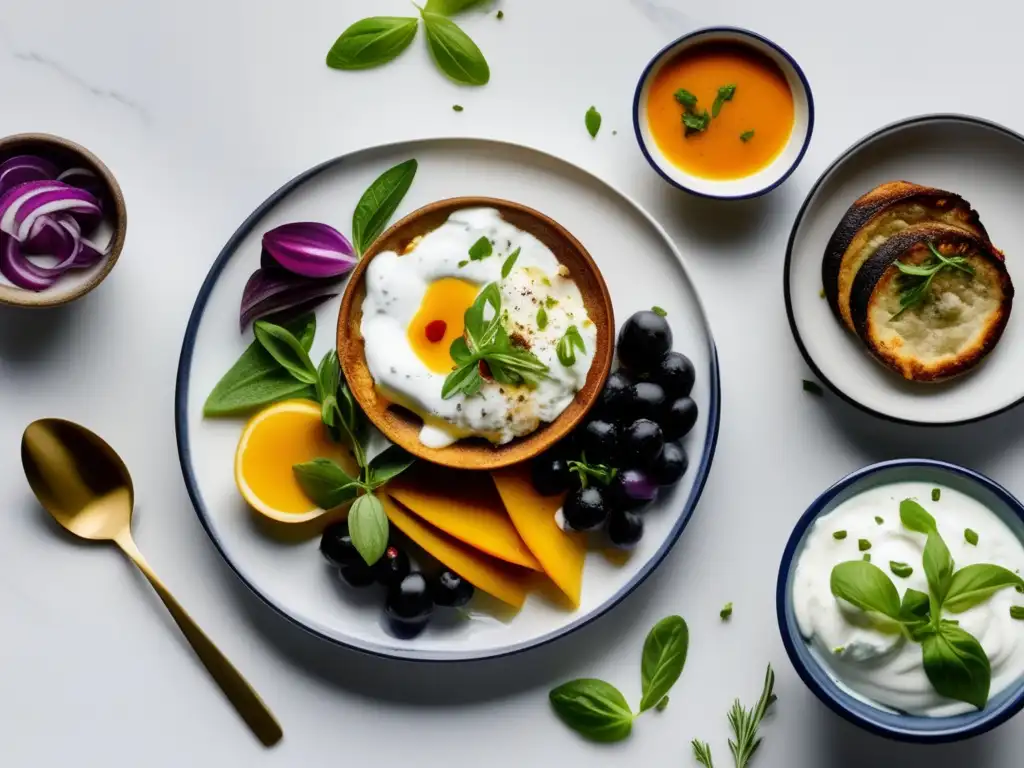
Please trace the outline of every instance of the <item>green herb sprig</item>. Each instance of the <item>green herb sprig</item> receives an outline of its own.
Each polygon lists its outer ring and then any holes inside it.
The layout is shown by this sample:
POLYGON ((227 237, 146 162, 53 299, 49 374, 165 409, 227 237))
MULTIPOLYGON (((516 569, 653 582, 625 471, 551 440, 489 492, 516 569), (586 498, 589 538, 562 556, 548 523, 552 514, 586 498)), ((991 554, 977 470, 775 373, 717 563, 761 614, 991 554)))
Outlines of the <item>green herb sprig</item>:
POLYGON ((581 487, 585 488, 589 486, 590 482, 594 481, 603 486, 608 486, 617 475, 618 469, 604 464, 591 464, 587 462, 585 453, 581 453, 580 460, 569 460, 568 465, 569 471, 576 474, 579 480, 581 487))
POLYGON ((732 100, 737 88, 736 84, 729 84, 719 88, 715 101, 713 103, 711 114, 713 118, 717 118, 725 102, 732 100))
POLYGON ((945 257, 934 245, 929 242, 928 247, 932 255, 926 262, 920 265, 906 264, 897 260, 895 265, 901 274, 900 308, 890 319, 896 319, 909 309, 926 302, 930 295, 932 282, 937 274, 944 270, 958 270, 972 277, 975 273, 964 256, 945 257))
POLYGON ((384 230, 411 186, 419 165, 414 158, 396 165, 382 173, 365 191, 354 209, 351 228, 354 246, 359 254, 363 254, 384 230))
MULTIPOLYGON (((728 742, 736 768, 746 768, 762 742, 762 738, 757 733, 764 718, 777 700, 774 691, 775 675, 769 663, 766 673, 761 695, 755 706, 750 709, 745 709, 737 698, 726 716, 734 736, 728 742)), ((714 768, 709 743, 694 739, 691 743, 695 760, 706 768, 714 768)))

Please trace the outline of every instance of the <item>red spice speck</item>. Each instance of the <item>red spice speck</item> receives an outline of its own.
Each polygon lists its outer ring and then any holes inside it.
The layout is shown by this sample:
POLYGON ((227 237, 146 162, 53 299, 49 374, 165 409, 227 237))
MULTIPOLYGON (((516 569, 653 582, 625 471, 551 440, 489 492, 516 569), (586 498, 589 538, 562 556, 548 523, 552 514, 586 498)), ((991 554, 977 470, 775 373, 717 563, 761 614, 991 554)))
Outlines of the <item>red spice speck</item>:
POLYGON ((478 367, 479 372, 482 377, 487 380, 494 380, 492 375, 489 367, 486 361, 480 359, 478 367))
POLYGON ((428 341, 432 343, 438 343, 444 338, 447 328, 446 322, 442 320, 435 320, 426 325, 425 330, 425 335, 428 341))

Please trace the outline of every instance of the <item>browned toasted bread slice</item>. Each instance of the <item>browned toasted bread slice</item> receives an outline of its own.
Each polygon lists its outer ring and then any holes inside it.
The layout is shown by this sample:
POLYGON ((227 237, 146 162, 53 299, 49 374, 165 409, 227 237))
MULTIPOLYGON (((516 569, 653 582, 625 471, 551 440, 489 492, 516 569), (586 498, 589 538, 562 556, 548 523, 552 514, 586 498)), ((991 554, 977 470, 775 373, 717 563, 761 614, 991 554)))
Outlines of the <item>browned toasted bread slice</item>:
POLYGON ((850 291, 858 271, 866 260, 892 235, 912 225, 933 221, 960 227, 986 242, 989 238, 977 214, 966 200, 953 193, 904 181, 894 181, 880 185, 855 201, 841 220, 827 245, 822 265, 823 286, 830 306, 850 330, 855 330, 849 309, 850 291))
POLYGON ((861 266, 852 285, 849 306, 856 331, 869 350, 881 361, 911 381, 937 381, 961 374, 978 364, 997 344, 1010 316, 1014 290, 1003 259, 991 244, 960 228, 938 223, 915 224, 889 237, 861 266), (925 274, 906 275, 897 262, 911 268, 932 267, 941 263, 932 249, 947 257, 961 257, 965 261, 939 269, 928 283, 925 274), (918 301, 909 301, 915 286, 918 301))

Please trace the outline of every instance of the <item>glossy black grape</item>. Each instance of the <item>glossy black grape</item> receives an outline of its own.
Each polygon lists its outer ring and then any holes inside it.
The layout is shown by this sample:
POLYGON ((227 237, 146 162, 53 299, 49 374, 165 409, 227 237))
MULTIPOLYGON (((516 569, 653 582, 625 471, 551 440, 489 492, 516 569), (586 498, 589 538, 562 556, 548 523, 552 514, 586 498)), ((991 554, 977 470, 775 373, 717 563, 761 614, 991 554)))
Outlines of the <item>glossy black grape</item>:
POLYGON ((661 427, 653 421, 646 419, 638 419, 630 425, 624 433, 623 446, 624 457, 628 464, 642 468, 646 470, 661 452, 664 444, 664 439, 661 427))
POLYGON ((342 521, 328 526, 323 532, 320 543, 320 550, 325 559, 334 566, 341 567, 363 563, 363 559, 352 542, 347 522, 342 521))
POLYGON ((637 513, 623 510, 616 510, 611 513, 608 520, 607 534, 612 544, 620 549, 631 549, 642 539, 644 526, 643 521, 637 513))
POLYGON ((616 349, 620 360, 630 371, 641 373, 654 370, 661 358, 672 348, 672 331, 665 318, 650 310, 646 310, 636 313, 627 320, 620 330, 616 349))
POLYGON ((349 585, 356 588, 362 588, 367 587, 375 582, 375 576, 372 568, 360 559, 360 563, 341 567, 339 573, 342 579, 349 585))
POLYGON ((580 444, 581 450, 589 464, 604 464, 614 466, 619 453, 619 430, 614 423, 602 420, 592 420, 585 425, 580 435, 580 444))
POLYGON ((571 477, 566 459, 553 451, 537 457, 532 463, 531 468, 532 483, 537 492, 545 496, 557 495, 564 492, 569 488, 571 477))
POLYGON ((433 608, 433 603, 426 578, 420 573, 411 573, 389 589, 385 605, 385 612, 392 630, 398 637, 407 638, 417 635, 429 621, 433 608))
POLYGON ((695 424, 698 417, 698 409, 694 401, 688 397, 683 397, 670 402, 661 420, 664 435, 667 440, 678 440, 688 434, 695 424))
POLYGON ((668 397, 673 398, 685 397, 690 394, 695 382, 695 368, 689 358, 678 352, 670 351, 662 357, 657 366, 651 373, 652 379, 663 387, 668 397))
POLYGON ((625 469, 618 472, 608 487, 607 498, 613 510, 635 510, 644 506, 656 497, 657 487, 653 480, 648 477, 647 473, 636 469, 625 469))
POLYGON ((662 451, 650 466, 649 473, 650 478, 659 485, 666 486, 676 483, 686 471, 688 466, 688 459, 683 448, 674 442, 667 442, 664 446, 662 451))
POLYGON ((629 416, 628 423, 640 419, 648 419, 659 423, 664 413, 667 401, 665 391, 659 384, 652 382, 639 382, 630 389, 630 400, 628 408, 629 416))
POLYGON ((624 371, 616 371, 609 376, 599 397, 596 412, 602 419, 619 423, 625 422, 628 418, 631 398, 630 390, 633 383, 624 371))
POLYGON ((601 489, 593 485, 576 491, 567 498, 563 507, 563 515, 566 525, 574 531, 588 531, 597 529, 603 525, 607 517, 608 507, 601 489))
POLYGON ((431 596, 436 605, 446 607, 461 607, 467 604, 474 594, 474 586, 451 570, 444 570, 431 583, 431 596))
POLYGON ((394 545, 389 545, 384 554, 372 567, 376 581, 385 586, 389 587, 402 581, 410 572, 410 562, 408 556, 394 545))

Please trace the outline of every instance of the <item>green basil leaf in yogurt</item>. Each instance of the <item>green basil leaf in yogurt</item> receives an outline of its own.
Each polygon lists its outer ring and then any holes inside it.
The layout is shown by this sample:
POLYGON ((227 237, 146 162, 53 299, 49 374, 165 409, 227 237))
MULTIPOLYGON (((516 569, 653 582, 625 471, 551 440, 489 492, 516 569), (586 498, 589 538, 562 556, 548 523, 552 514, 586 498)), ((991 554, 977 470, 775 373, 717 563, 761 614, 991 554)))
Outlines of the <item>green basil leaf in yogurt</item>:
POLYGON ((928 534, 923 556, 923 564, 930 591, 940 605, 944 602, 953 576, 954 562, 946 545, 936 529, 928 534))
POLYGON ((919 503, 912 499, 905 499, 900 504, 900 518, 903 525, 910 530, 920 533, 927 534, 937 529, 936 520, 919 503))
POLYGON ((392 61, 410 45, 416 34, 419 21, 413 17, 371 17, 355 22, 341 34, 327 54, 326 62, 329 67, 344 70, 357 70, 375 67, 392 61))
POLYGON ((896 587, 886 574, 877 566, 865 561, 849 561, 837 564, 832 570, 830 586, 833 595, 864 611, 881 615, 898 621, 900 613, 900 599, 896 587))
POLYGON ((629 736, 634 716, 622 693, 610 684, 598 679, 578 679, 566 683, 552 690, 549 695, 552 707, 565 724, 585 737, 597 742, 613 742, 622 740, 629 736))
POLYGON ((645 711, 657 705, 667 694, 681 674, 686 660, 689 639, 687 623, 678 614, 663 619, 656 624, 649 633, 645 641, 642 658, 642 698, 639 711, 645 711))
POLYGON ((927 677, 937 692, 944 696, 971 704, 981 710, 987 703, 991 680, 991 670, 989 660, 978 640, 956 624, 943 621, 935 632, 922 637, 923 664, 927 677))
POLYGON ((956 613, 960 613, 985 601, 1002 589, 1015 586, 1024 586, 1024 581, 1021 577, 1009 570, 1000 566, 988 564, 973 564, 960 569, 953 574, 948 591, 942 605, 943 609, 956 613))

